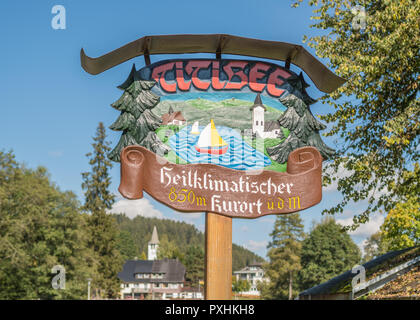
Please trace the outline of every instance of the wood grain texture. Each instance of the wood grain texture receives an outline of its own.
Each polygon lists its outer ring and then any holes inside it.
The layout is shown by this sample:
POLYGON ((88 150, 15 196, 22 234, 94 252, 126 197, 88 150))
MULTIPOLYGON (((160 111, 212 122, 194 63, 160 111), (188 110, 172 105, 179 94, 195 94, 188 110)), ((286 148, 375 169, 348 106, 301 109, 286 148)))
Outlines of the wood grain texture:
POLYGON ((206 212, 206 216, 205 249, 205 300, 232 300, 232 218, 210 212, 206 212))

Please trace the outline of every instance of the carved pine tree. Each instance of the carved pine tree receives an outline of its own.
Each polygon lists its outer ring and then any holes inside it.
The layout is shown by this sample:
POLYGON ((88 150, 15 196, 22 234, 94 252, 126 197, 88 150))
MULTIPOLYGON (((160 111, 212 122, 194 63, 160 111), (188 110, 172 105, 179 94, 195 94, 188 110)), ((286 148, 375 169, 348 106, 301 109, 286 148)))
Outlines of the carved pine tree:
POLYGON ((121 137, 117 145, 108 155, 109 159, 118 162, 120 161, 120 153, 126 146, 133 145, 140 145, 160 155, 168 153, 169 149, 157 136, 155 130, 161 125, 161 119, 154 114, 151 110, 159 103, 160 97, 153 93, 151 90, 155 84, 155 81, 146 81, 137 78, 134 64, 128 78, 123 84, 117 87, 125 91, 116 102, 110 105, 121 112, 120 116, 109 128, 115 131, 122 131, 121 137))
POLYGON ((310 110, 309 105, 316 102, 306 94, 305 87, 309 86, 304 81, 301 73, 293 85, 298 91, 302 93, 303 99, 298 98, 296 95, 290 93, 282 96, 279 100, 282 104, 288 108, 286 112, 278 119, 280 126, 287 128, 290 132, 289 136, 279 145, 266 149, 272 159, 279 163, 286 163, 290 152, 300 147, 307 146, 312 146, 317 148, 324 159, 330 158, 335 152, 322 141, 320 136, 319 131, 327 128, 314 117, 310 110))

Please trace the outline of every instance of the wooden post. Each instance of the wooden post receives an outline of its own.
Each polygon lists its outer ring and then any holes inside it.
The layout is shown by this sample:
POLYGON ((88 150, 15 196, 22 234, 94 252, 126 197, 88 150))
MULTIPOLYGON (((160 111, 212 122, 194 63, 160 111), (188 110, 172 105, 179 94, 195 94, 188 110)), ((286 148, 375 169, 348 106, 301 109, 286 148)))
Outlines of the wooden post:
POLYGON ((232 300, 232 218, 223 216, 212 212, 206 212, 205 233, 205 300, 232 300))

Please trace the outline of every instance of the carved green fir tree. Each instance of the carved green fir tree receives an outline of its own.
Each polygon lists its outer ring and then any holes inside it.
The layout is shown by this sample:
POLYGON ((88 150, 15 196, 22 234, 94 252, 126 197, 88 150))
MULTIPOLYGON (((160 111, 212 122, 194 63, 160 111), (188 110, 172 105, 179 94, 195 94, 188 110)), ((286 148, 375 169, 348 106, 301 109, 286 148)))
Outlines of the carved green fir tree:
POLYGON ((315 118, 310 110, 309 105, 313 104, 315 100, 309 97, 305 90, 308 85, 304 81, 301 73, 295 80, 291 80, 292 84, 298 91, 302 93, 302 99, 291 93, 282 95, 279 99, 282 104, 288 108, 286 112, 278 119, 279 125, 290 130, 290 134, 283 142, 276 146, 266 149, 272 159, 279 163, 286 163, 289 153, 298 148, 305 146, 311 146, 316 147, 324 159, 330 158, 335 152, 322 141, 320 136, 319 131, 325 129, 325 125, 321 123, 315 118))
POLYGON ((151 90, 155 84, 155 81, 147 81, 139 79, 136 74, 137 73, 134 64, 128 78, 123 84, 118 87, 124 91, 123 95, 115 102, 111 106, 121 112, 120 116, 109 128, 115 131, 122 131, 122 135, 116 147, 109 153, 108 157, 112 160, 118 162, 120 161, 120 153, 126 146, 133 145, 140 145, 160 155, 166 154, 169 150, 157 136, 155 130, 161 125, 161 119, 151 111, 160 101, 160 97, 153 93, 151 90))

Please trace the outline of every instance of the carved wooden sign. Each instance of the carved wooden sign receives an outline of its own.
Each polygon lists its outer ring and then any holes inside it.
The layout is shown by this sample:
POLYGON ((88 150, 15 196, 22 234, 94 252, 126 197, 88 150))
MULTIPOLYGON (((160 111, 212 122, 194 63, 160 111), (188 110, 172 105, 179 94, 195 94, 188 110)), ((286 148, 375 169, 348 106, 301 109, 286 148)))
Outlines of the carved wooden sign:
POLYGON ((144 190, 157 200, 174 209, 187 212, 206 211, 205 226, 205 299, 232 299, 232 218, 255 218, 270 214, 284 214, 302 210, 319 203, 322 196, 322 161, 333 155, 334 151, 323 143, 318 132, 326 127, 313 117, 309 106, 315 102, 306 92, 308 85, 304 80, 302 73, 298 75, 290 70, 290 63, 298 66, 309 76, 319 90, 330 93, 346 81, 333 73, 301 46, 288 43, 247 38, 224 34, 189 35, 163 35, 145 36, 96 58, 88 57, 82 48, 80 54, 82 67, 89 73, 95 75, 135 57, 144 56, 145 66, 137 71, 134 65, 126 81, 119 87, 124 93, 112 106, 119 111, 121 116, 109 127, 122 133, 118 143, 108 156, 112 161, 121 162, 120 194, 129 199, 142 199, 144 190), (216 59, 181 59, 160 61, 150 64, 150 54, 201 53, 215 54, 216 59), (221 59, 226 54, 285 61, 285 67, 264 61, 240 59, 221 59))
POLYGON ((128 78, 119 88, 124 91, 120 99, 111 105, 122 113, 110 128, 122 132, 121 140, 108 156, 113 160, 121 162, 121 182, 119 190, 124 197, 137 200, 143 196, 143 190, 159 201, 177 210, 214 212, 231 217, 254 218, 269 214, 291 213, 310 207, 320 202, 322 197, 321 184, 322 160, 332 155, 334 151, 322 142, 318 132, 326 127, 315 119, 308 107, 315 102, 306 92, 307 85, 302 74, 298 75, 290 70, 271 63, 258 61, 214 59, 160 61, 137 70, 134 66, 128 78))

